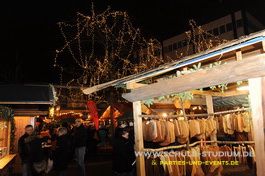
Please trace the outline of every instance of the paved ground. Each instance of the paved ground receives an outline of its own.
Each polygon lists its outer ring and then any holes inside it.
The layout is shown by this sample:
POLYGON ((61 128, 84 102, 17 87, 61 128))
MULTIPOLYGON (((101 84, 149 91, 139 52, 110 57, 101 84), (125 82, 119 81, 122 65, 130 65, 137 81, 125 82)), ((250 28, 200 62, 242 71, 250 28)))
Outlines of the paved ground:
MULTIPOLYGON (((88 158, 85 162, 87 175, 90 176, 113 176, 115 175, 112 170, 112 157, 111 153, 106 153, 96 157, 92 157, 88 158)), ((69 164, 68 172, 69 176, 78 176, 78 169, 76 164, 75 161, 70 161, 69 164)), ((56 175, 55 171, 51 171, 51 172, 47 174, 43 174, 43 176, 54 176, 56 175)), ((12 175, 16 176, 20 176, 23 174, 19 173, 15 173, 12 175)))
POLYGON ((250 168, 246 165, 242 164, 243 165, 235 166, 224 166, 224 169, 222 173, 222 176, 256 176, 255 171, 251 169, 248 169, 250 168))
MULTIPOLYGON (((88 176, 114 176, 114 174, 112 170, 112 160, 111 156, 105 155, 101 155, 96 158, 94 157, 89 159, 85 162, 86 164, 86 172, 88 176)), ((76 163, 73 161, 71 161, 68 169, 69 176, 79 175, 78 173, 78 169, 76 163)), ((52 171, 48 174, 45 174, 45 176, 54 176, 56 175, 54 171, 52 171)))

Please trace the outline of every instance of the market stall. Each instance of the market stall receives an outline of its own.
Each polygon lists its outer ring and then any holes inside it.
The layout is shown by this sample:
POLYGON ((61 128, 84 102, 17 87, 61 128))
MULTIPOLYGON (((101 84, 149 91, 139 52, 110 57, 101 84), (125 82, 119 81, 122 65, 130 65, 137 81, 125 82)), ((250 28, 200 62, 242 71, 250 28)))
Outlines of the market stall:
MULTIPOLYGON (((213 49, 194 55, 186 57, 182 60, 173 62, 148 71, 144 72, 90 88, 84 90, 84 93, 89 94, 109 86, 113 86, 123 84, 127 84, 127 89, 131 89, 131 92, 123 95, 123 98, 133 103, 134 116, 135 148, 136 152, 164 151, 181 149, 195 153, 199 153, 203 151, 210 151, 215 152, 223 150, 228 150, 242 151, 250 150, 255 154, 255 158, 251 160, 256 166, 258 176, 264 175, 265 171, 264 164, 265 156, 264 129, 265 123, 264 119, 265 83, 265 32, 262 31, 257 33, 246 36, 240 39, 223 44, 213 49), (204 97, 206 105, 206 112, 202 114, 188 114, 182 101, 182 113, 170 115, 165 115, 161 113, 142 115, 142 104, 150 105, 157 100, 161 100, 168 98, 185 96, 185 94, 199 95, 204 97), (213 106, 215 97, 230 97, 230 103, 233 96, 239 96, 244 95, 249 96, 250 102, 250 108, 242 104, 237 108, 230 106, 224 110, 218 110, 217 106, 213 106), (240 133, 247 132, 249 137, 233 140, 218 140, 218 132, 221 128, 225 129, 224 133, 231 134, 236 132, 240 133), (152 125, 153 129, 158 126, 156 122, 163 122, 165 127, 159 129, 168 129, 163 139, 156 128, 156 133, 151 132, 146 136, 147 125, 152 125), (152 148, 144 146, 144 140, 147 141, 162 143, 161 147, 152 148), (150 78, 159 78, 155 82, 148 84, 142 84, 141 81, 150 78), (177 74, 165 79, 160 76, 172 74, 172 72, 177 74), (200 141, 192 142, 191 137, 199 137, 200 141), (200 121, 202 119, 197 117, 205 117, 201 126, 196 120, 200 121), (236 144, 239 146, 233 146, 229 148, 223 146, 222 144, 232 145, 236 144), (241 90, 243 84, 249 90, 241 90), (191 125, 196 126, 196 122, 198 128, 190 128, 191 125), (200 133, 203 126, 207 129, 200 133), (226 121, 220 124, 220 119, 226 121)), ((161 168, 168 174, 180 172, 180 175, 202 175, 214 173, 220 175, 224 169, 220 163, 212 167, 206 167, 195 165, 197 164, 178 167, 170 167, 168 163, 161 168)), ((142 155, 138 155, 136 160, 137 172, 137 176, 151 176, 150 172, 159 169, 151 163, 159 158, 146 158, 142 152, 142 155)), ((170 159, 162 156, 159 160, 165 161, 221 161, 222 158, 199 157, 176 158, 170 159)), ((237 160, 245 164, 246 158, 227 158, 222 160, 237 160)))
POLYGON ((13 154, 14 144, 13 146, 14 138, 14 120, 11 108, 3 106, 0 106, 0 175, 10 175, 12 171, 14 162, 14 160, 16 156, 17 155, 13 154))

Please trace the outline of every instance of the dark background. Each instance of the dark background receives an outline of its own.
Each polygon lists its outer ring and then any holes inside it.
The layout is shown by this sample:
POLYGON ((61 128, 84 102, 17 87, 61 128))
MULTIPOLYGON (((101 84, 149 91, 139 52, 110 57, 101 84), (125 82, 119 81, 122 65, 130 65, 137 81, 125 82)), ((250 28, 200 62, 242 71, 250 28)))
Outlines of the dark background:
MULTIPOLYGON (((63 41, 58 27, 57 22, 64 21, 74 20, 76 16, 76 12, 81 12, 89 16, 92 0, 11 0, 9 1, 2 1, 0 7, 0 83, 11 83, 16 82, 15 75, 19 75, 20 83, 59 83, 59 72, 53 66, 55 50, 63 46, 63 41), (3 73, 12 78, 5 79, 1 76, 3 73)), ((254 1, 222 0, 198 0, 194 1, 164 0, 144 0, 140 1, 134 0, 95 0, 95 7, 96 11, 101 12, 110 6, 115 10, 127 11, 134 25, 142 30, 143 35, 147 38, 154 37, 161 41, 181 33, 188 29, 188 19, 194 19, 199 26, 238 10, 246 10, 265 25, 265 1, 259 0, 254 1)))

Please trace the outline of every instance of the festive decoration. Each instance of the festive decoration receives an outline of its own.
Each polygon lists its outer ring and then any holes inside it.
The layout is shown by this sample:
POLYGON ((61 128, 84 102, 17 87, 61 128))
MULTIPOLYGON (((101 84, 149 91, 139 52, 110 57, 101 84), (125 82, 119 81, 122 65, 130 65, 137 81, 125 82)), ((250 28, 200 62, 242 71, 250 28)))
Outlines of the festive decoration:
POLYGON ((190 106, 189 103, 190 105, 190 100, 194 99, 194 97, 192 93, 188 92, 183 92, 181 93, 173 94, 157 97, 159 98, 154 98, 145 100, 141 100, 143 101, 141 102, 149 107, 151 106, 156 99, 159 101, 168 100, 174 101, 174 104, 178 104, 185 103, 186 106, 190 106))
POLYGON ((152 98, 152 99, 141 100, 143 101, 141 102, 149 107, 154 103, 152 102, 156 99, 152 98))
POLYGON ((98 130, 99 126, 98 110, 96 104, 93 100, 88 100, 87 105, 90 112, 90 114, 92 118, 95 125, 96 130, 98 130))
POLYGON ((57 93, 54 88, 54 86, 50 84, 49 86, 51 87, 53 96, 53 106, 56 106, 56 101, 58 100, 57 93))
POLYGON ((15 126, 14 115, 13 111, 10 107, 2 106, 0 104, 0 117, 7 120, 11 122, 11 127, 10 142, 10 153, 14 153, 14 149, 15 133, 15 126))
MULTIPOLYGON (((70 73, 73 78, 67 84, 70 90, 72 85, 78 85, 82 87, 86 85, 90 87, 109 81, 152 68, 154 68, 164 63, 162 55, 162 45, 155 39, 147 40, 141 36, 140 30, 134 27, 130 21, 128 14, 125 12, 117 11, 113 11, 109 8, 100 14, 96 14, 92 3, 91 15, 87 16, 78 12, 76 22, 72 23, 60 22, 58 24, 65 42, 65 45, 60 49, 56 50, 56 54, 54 66, 60 68, 61 72, 60 81, 62 83, 63 73, 70 73), (69 57, 65 57, 65 53, 70 54, 70 61, 69 57)), ((109 94, 104 89, 103 92, 97 92, 88 96, 88 99, 92 99, 98 103, 106 100, 105 96, 109 94)))
POLYGON ((219 45, 227 42, 228 41, 224 39, 220 39, 219 37, 207 32, 200 26, 198 26, 194 20, 190 20, 189 23, 191 30, 190 30, 186 32, 187 40, 187 48, 186 55, 188 55, 189 51, 190 50, 189 45, 192 44, 194 45, 195 53, 199 53, 199 52, 207 50, 215 47, 219 45))
POLYGON ((61 115, 57 117, 56 118, 56 119, 60 119, 71 118, 77 119, 81 117, 79 115, 75 115, 70 113, 71 114, 67 114, 61 115))

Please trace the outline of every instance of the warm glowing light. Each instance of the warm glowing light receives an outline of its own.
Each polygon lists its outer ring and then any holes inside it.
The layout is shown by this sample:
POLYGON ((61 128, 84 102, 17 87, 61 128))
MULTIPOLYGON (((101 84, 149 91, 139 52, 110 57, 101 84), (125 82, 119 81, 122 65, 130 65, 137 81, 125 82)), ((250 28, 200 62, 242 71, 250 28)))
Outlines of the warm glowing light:
POLYGON ((54 107, 53 107, 51 108, 50 109, 50 116, 54 116, 54 107))
POLYGON ((184 120, 184 117, 179 117, 178 120, 184 120))
POLYGON ((167 117, 167 114, 165 113, 161 114, 164 116, 162 117, 167 117))
POLYGON ((239 87, 236 89, 240 91, 241 90, 249 90, 249 87, 247 86, 241 86, 243 87, 239 87))

